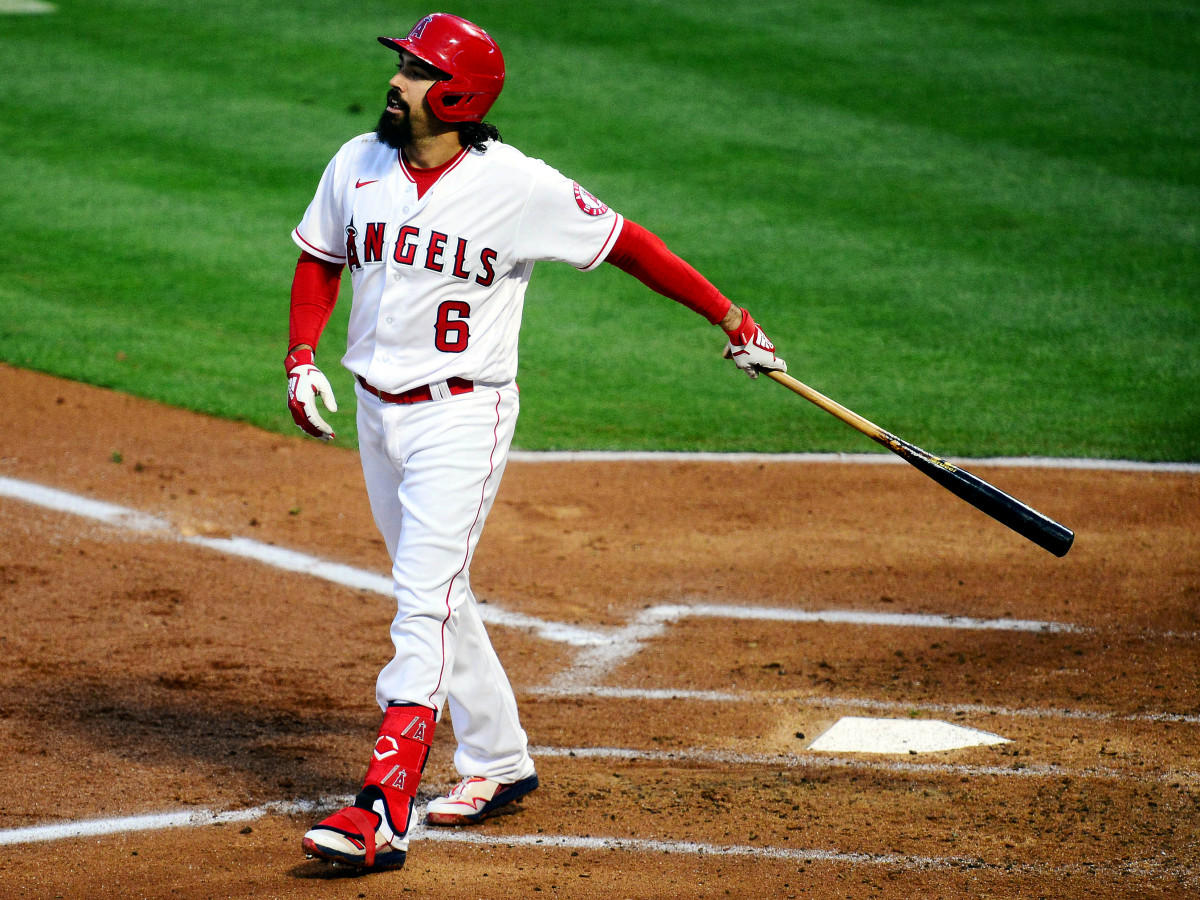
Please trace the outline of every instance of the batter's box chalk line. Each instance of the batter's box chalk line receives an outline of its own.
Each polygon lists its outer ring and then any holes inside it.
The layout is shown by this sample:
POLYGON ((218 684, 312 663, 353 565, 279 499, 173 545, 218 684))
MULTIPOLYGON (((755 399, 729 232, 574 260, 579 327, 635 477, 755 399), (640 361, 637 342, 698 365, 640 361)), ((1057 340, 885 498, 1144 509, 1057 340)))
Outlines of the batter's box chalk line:
MULTIPOLYGON (((413 844, 423 841, 512 848, 713 857, 735 857, 780 861, 836 864, 854 867, 885 867, 909 870, 979 870, 1018 874, 1088 878, 1129 874, 1157 880, 1166 878, 1191 887, 1199 881, 1196 870, 1154 859, 1095 865, 1019 863, 991 863, 979 857, 943 857, 903 854, 877 854, 820 849, 790 848, 766 845, 723 845, 692 841, 596 836, 509 833, 499 834, 460 829, 429 829, 419 823, 412 832, 413 844)), ((316 800, 273 801, 257 807, 227 811, 199 809, 117 818, 84 820, 0 831, 0 846, 13 846, 66 839, 248 822, 272 815, 307 816, 349 804, 352 796, 330 796, 316 800)), ((418 809, 418 821, 424 821, 424 807, 418 809)))
MULTIPOLYGON (((645 642, 659 636, 667 626, 690 616, 877 626, 1056 632, 1087 630, 1066 623, 975 619, 967 617, 864 613, 855 611, 808 611, 744 606, 660 605, 644 609, 631 624, 616 628, 586 628, 541 620, 487 603, 479 607, 486 623, 529 630, 543 639, 581 648, 575 665, 552 687, 538 691, 543 694, 710 700, 745 702, 748 696, 718 692, 652 691, 601 687, 589 682, 637 653, 645 642)), ((912 869, 988 869, 1010 873, 1091 877, 1106 873, 1170 879, 1189 886, 1197 884, 1197 871, 1151 859, 1102 866, 1017 864, 993 864, 974 858, 879 855, 760 846, 716 845, 696 842, 564 835, 490 834, 418 828, 413 838, 490 846, 712 856, 728 856, 912 869)), ((173 539, 350 587, 391 596, 391 581, 386 576, 243 538, 220 539, 181 535, 168 521, 133 510, 20 480, 0 476, 0 495, 117 527, 173 539)), ((139 831, 246 822, 269 815, 306 815, 350 803, 350 796, 275 802, 248 809, 225 811, 197 809, 127 817, 59 823, 0 831, 0 846, 139 831)), ((1058 710, 1006 710, 972 705, 972 711, 1019 715, 1183 721, 1200 724, 1200 716, 1125 716, 1058 710)), ((887 762, 860 763, 832 757, 810 757, 801 764, 869 767, 917 771, 942 765, 887 762)), ((1057 767, 1018 769, 955 766, 963 774, 1034 777, 1063 774, 1057 767)), ((791 698, 815 706, 858 705, 874 709, 914 709, 913 705, 849 698, 791 698)), ((564 751, 567 756, 619 755, 625 758, 650 757, 649 751, 581 748, 564 751)), ((1083 777, 1130 778, 1123 773, 1080 772, 1083 777)), ((924 708, 961 711, 969 707, 925 703, 924 708)), ((538 748, 545 755, 564 755, 563 749, 538 748)), ((712 751, 692 751, 692 755, 720 756, 712 751)), ((762 760, 747 757, 747 762, 762 764, 762 760)))
MULTIPOLYGON (((689 618, 718 618, 795 623, 812 623, 893 628, 901 627, 1045 633, 1076 633, 1090 630, 1070 623, 1002 618, 994 619, 928 614, 882 613, 851 610, 803 610, 743 605, 691 604, 660 604, 643 609, 629 625, 615 627, 587 627, 545 620, 507 610, 492 602, 481 602, 478 609, 485 624, 527 630, 541 639, 578 648, 573 664, 557 676, 552 684, 534 693, 568 696, 582 694, 600 697, 744 702, 748 695, 714 691, 645 690, 603 687, 601 682, 615 667, 639 653, 647 642, 660 636, 668 626, 689 618)), ((143 512, 23 480, 0 476, 0 496, 149 535, 155 535, 353 588, 392 597, 392 581, 385 575, 242 537, 218 538, 182 534, 170 522, 143 512)), ((1174 721, 1200 725, 1200 716, 1149 713, 1124 716, 1065 710, 1010 711, 1012 714, 1042 717, 1113 718, 1148 721, 1174 721)), ((866 708, 888 709, 887 702, 856 699, 800 698, 798 702, 857 705, 866 708)), ((926 710, 969 708, 961 705, 912 704, 902 707, 926 710)), ((994 712, 1001 708, 972 706, 971 711, 994 712)))

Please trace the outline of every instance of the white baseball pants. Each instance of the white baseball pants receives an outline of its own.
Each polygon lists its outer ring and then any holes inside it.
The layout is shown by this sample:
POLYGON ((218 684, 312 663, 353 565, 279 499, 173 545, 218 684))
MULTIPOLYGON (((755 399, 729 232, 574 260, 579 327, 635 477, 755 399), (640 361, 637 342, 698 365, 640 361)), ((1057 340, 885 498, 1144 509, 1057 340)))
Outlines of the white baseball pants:
POLYGON ((397 612, 390 629, 396 655, 377 677, 377 699, 383 709, 392 701, 433 707, 440 719, 443 705, 448 703, 458 746, 454 762, 460 774, 511 783, 534 773, 512 688, 481 621, 469 577, 470 563, 502 477, 519 410, 517 387, 512 383, 497 388, 477 386, 473 392, 409 405, 386 403, 358 386, 358 425, 361 461, 372 512, 391 557, 397 612))

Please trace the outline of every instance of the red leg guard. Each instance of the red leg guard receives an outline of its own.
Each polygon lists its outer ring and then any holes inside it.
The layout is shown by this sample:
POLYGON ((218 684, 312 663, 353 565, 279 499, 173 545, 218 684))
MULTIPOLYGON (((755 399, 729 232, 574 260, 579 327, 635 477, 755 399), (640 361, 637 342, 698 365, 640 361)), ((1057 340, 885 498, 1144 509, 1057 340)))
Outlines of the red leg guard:
POLYGON ((385 712, 364 782, 364 789, 375 787, 382 792, 390 825, 394 834, 403 835, 407 833, 409 811, 415 800, 422 773, 426 763, 435 728, 434 711, 425 706, 390 706, 385 712))
POLYGON ((363 786, 352 805, 323 820, 305 835, 302 844, 307 855, 367 869, 399 868, 404 865, 407 849, 408 829, 417 791, 434 732, 434 710, 414 705, 387 708, 363 786))

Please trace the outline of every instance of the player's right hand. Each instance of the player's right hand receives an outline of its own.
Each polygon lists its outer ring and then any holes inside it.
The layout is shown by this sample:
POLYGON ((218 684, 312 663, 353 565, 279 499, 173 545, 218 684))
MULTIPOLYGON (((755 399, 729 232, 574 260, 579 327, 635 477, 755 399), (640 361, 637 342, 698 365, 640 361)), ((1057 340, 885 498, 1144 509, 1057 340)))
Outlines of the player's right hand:
POLYGON ((312 349, 295 349, 287 356, 285 363, 288 379, 288 407, 296 424, 308 434, 326 441, 333 440, 335 436, 333 429, 324 421, 317 408, 316 397, 320 396, 329 412, 337 412, 337 405, 330 385, 325 375, 315 365, 312 349))
POLYGON ((737 367, 746 373, 752 379, 757 378, 760 373, 769 370, 788 371, 784 360, 776 356, 774 345, 746 310, 741 309, 742 319, 739 328, 733 332, 726 332, 729 340, 725 347, 724 358, 732 359, 737 367))

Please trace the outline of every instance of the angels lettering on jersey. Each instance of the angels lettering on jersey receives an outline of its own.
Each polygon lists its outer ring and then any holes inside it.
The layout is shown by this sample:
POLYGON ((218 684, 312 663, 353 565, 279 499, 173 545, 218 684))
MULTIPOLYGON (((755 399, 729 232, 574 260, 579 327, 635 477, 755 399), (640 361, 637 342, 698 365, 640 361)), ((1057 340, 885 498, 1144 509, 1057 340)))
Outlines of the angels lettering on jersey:
POLYGON ((346 264, 352 273, 369 265, 385 264, 389 255, 395 264, 407 267, 419 267, 462 281, 471 281, 485 287, 490 286, 495 278, 496 250, 474 241, 432 228, 409 225, 400 226, 393 240, 388 237, 388 222, 368 222, 362 234, 353 221, 346 228, 346 264))

